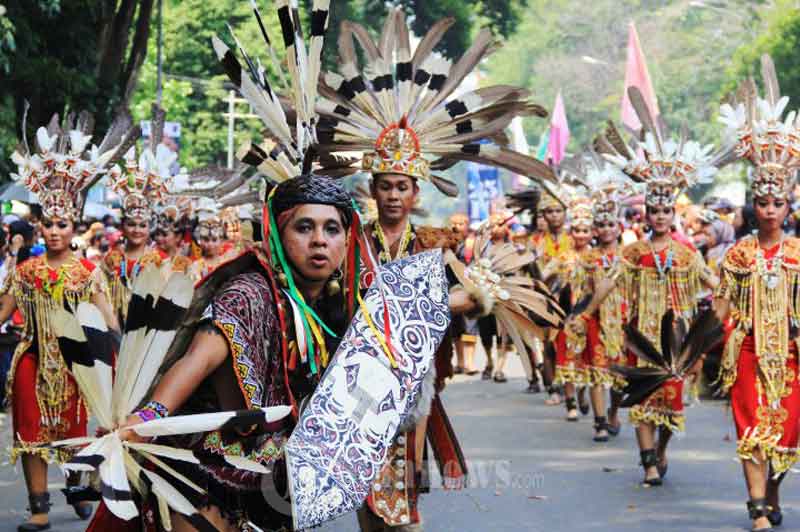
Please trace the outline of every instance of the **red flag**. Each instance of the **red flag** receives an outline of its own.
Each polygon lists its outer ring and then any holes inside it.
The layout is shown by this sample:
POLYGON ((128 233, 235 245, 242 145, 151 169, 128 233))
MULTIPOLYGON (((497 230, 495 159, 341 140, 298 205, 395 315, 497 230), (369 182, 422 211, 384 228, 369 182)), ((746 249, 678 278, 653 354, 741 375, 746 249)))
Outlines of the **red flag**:
POLYGON ((621 111, 622 123, 633 132, 641 129, 641 124, 631 104, 628 94, 628 87, 637 87, 641 92, 647 106, 655 121, 660 113, 655 93, 635 25, 632 21, 629 25, 629 33, 624 88, 621 111))
POLYGON ((559 91, 557 95, 551 121, 548 150, 548 157, 552 165, 559 165, 565 156, 567 147, 570 137, 570 133, 561 92, 559 91))

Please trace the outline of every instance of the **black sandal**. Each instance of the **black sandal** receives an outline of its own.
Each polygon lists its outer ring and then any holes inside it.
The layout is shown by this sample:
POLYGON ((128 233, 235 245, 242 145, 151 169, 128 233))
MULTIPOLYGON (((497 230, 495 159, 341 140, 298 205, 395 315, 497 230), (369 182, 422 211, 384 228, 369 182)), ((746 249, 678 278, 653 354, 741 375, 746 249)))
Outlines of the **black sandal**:
POLYGON ((588 415, 590 409, 590 405, 586 397, 586 388, 584 387, 577 392, 579 407, 579 409, 582 415, 588 415))
POLYGON ((483 370, 482 375, 482 380, 492 380, 493 368, 492 366, 488 366, 483 370))
POLYGON ((767 518, 770 522, 773 527, 779 527, 782 525, 783 517, 782 510, 779 508, 771 511, 767 516, 767 518))
MULTIPOLYGON (((747 508, 749 517, 752 521, 764 517, 769 518, 770 508, 766 503, 766 498, 760 498, 758 499, 750 499, 747 503, 747 508)), ((774 532, 772 526, 756 529, 751 529, 751 532, 774 532)))
POLYGON ((565 400, 565 404, 567 412, 567 421, 572 422, 577 422, 578 420, 577 406, 577 402, 575 397, 567 397, 565 400), (574 411, 574 417, 572 414, 574 411))
MULTIPOLYGON (((29 495, 29 509, 32 515, 41 514, 48 514, 51 506, 49 493, 46 492, 41 494, 33 494, 29 495)), ((35 532, 39 531, 48 530, 52 527, 49 522, 44 524, 38 524, 27 522, 17 527, 17 532, 35 532)))
POLYGON ((539 381, 529 381, 529 386, 525 389, 525 393, 532 394, 537 394, 542 392, 541 388, 538 382, 539 381))
MULTIPOLYGON (((609 424, 607 424, 607 430, 610 436, 614 437, 618 436, 621 430, 621 425, 616 426, 609 424)), ((608 418, 610 418, 611 409, 608 409, 607 412, 608 418)))
POLYGON ((641 464, 645 472, 645 478, 643 481, 643 485, 650 487, 662 486, 663 482, 660 476, 649 480, 646 476, 649 468, 657 465, 658 461, 655 449, 649 449, 647 450, 640 451, 641 464))
POLYGON ((602 416, 596 416, 594 425, 595 433, 593 440, 595 442, 609 442, 609 426, 606 417, 602 416), (607 433, 604 435, 600 434, 604 431, 607 433))

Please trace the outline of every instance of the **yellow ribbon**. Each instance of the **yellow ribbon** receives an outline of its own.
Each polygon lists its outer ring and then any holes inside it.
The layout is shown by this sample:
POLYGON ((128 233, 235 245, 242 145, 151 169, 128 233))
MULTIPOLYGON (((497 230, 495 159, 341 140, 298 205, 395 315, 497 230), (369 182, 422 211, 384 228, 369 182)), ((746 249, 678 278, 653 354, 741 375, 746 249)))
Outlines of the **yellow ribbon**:
POLYGON ((360 293, 357 290, 356 294, 359 304, 368 325, 380 344, 388 358, 393 369, 394 368, 398 368, 397 364, 385 340, 372 320, 372 319, 367 310, 366 305, 360 293))

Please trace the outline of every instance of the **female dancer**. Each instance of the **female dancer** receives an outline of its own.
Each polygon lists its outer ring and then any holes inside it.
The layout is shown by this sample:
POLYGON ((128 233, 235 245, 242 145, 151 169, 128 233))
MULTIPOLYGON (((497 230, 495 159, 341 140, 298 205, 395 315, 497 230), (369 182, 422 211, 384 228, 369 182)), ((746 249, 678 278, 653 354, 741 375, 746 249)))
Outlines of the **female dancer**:
MULTIPOLYGON (((39 445, 62 439, 87 436, 87 410, 68 367, 69 353, 62 352, 51 324, 57 314, 72 313, 80 302, 91 301, 102 311, 109 328, 120 329, 107 298, 104 277, 91 261, 76 258, 70 247, 81 209, 83 191, 105 170, 104 165, 115 154, 105 142, 100 148, 100 157, 90 162, 85 151, 91 138, 88 126, 92 120, 83 113, 75 124, 71 115, 59 129, 57 115, 48 129, 39 128, 37 135, 38 153, 31 153, 25 145, 25 153, 15 152, 13 159, 19 166, 19 180, 40 198, 42 209, 41 227, 46 246, 45 254, 24 261, 8 279, 0 301, 0 321, 5 322, 18 307, 25 319, 22 339, 16 348, 7 385, 10 393, 13 421, 14 443, 11 455, 12 462, 21 456, 32 518, 17 528, 22 532, 50 529, 48 515, 50 504, 47 482, 48 462, 66 458, 63 454, 39 445)), ((92 511, 90 503, 75 503, 74 508, 80 519, 89 519, 92 511)), ((80 476, 70 476, 67 485, 77 485, 80 476)))
POLYGON ((737 453, 742 462, 749 498, 747 506, 754 531, 768 531, 782 522, 778 489, 786 473, 798 459, 798 444, 800 408, 800 385, 798 381, 798 347, 791 330, 800 320, 800 240, 783 235, 782 224, 789 212, 790 198, 800 160, 790 152, 790 139, 798 134, 797 127, 791 120, 785 126, 781 118, 788 99, 779 99, 778 86, 771 60, 766 56, 762 58, 765 83, 773 87, 768 100, 757 100, 753 86, 746 86, 748 99, 735 110, 729 105, 722 107, 721 118, 737 136, 736 155, 747 159, 754 165, 752 185, 753 205, 758 233, 743 238, 728 251, 721 266, 721 283, 716 293, 715 305, 720 316, 729 318, 730 333, 724 349, 719 380, 723 391, 729 392, 738 439, 737 453))
MULTIPOLYGON (((646 220, 650 228, 649 238, 629 245, 622 250, 619 270, 598 284, 596 295, 586 314, 593 314, 618 282, 622 282, 626 307, 626 321, 634 326, 655 345, 660 345, 662 318, 670 308, 679 316, 690 317, 697 313, 698 297, 704 284, 713 289, 718 281, 697 251, 672 237, 676 200, 683 189, 696 183, 708 181, 716 170, 711 164, 710 147, 703 147, 692 141, 677 142, 663 139, 637 88, 631 88, 629 92, 642 124, 646 124, 646 142, 639 144, 644 157, 636 156, 623 140, 612 124, 598 144, 607 154, 607 158, 634 180, 645 183, 646 220)), ((667 470, 667 446, 673 433, 685 429, 682 398, 683 380, 673 379, 660 387, 631 409, 629 417, 636 430, 642 465, 645 471, 644 485, 659 486, 667 470)))
MULTIPOLYGON (((584 283, 584 270, 579 267, 580 258, 591 250, 592 230, 593 221, 591 201, 586 190, 574 193, 568 205, 570 225, 569 233, 572 240, 572 253, 561 262, 560 268, 565 284, 569 285, 570 306, 576 303, 581 294, 584 283)), ((587 414, 589 408, 585 401, 585 381, 581 361, 582 346, 569 341, 566 330, 561 329, 555 339, 556 361, 554 385, 563 385, 568 421, 577 421, 579 417, 578 412, 578 401, 576 397, 576 389, 580 387, 580 408, 582 413, 587 414)))
MULTIPOLYGON (((102 267, 109 284, 112 306, 123 324, 125 319, 133 281, 144 266, 148 264, 161 265, 162 261, 168 257, 167 253, 149 246, 151 224, 155 213, 154 208, 162 199, 166 191, 164 180, 169 174, 169 168, 175 157, 175 153, 162 144, 156 144, 155 152, 147 147, 137 159, 134 147, 125 154, 125 171, 115 166, 110 173, 113 181, 113 189, 123 197, 123 223, 124 248, 111 250, 103 260, 102 267)), ((158 142, 159 138, 153 138, 152 143, 158 142)))

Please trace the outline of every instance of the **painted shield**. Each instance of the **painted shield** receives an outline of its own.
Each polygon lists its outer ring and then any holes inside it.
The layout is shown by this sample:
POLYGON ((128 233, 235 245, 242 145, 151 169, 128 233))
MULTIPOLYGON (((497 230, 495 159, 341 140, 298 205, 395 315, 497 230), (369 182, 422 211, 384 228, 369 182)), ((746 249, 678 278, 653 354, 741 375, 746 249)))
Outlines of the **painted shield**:
POLYGON ((434 354, 442 341, 449 325, 448 288, 441 252, 437 250, 416 255, 384 266, 378 274, 381 282, 374 282, 365 299, 367 309, 374 326, 384 332, 384 299, 388 307, 392 343, 397 368, 392 368, 390 362, 362 312, 357 313, 328 369, 305 409, 284 450, 286 458, 295 528, 299 530, 315 526, 357 509, 363 504, 371 484, 383 467, 390 446, 399 426, 414 406, 421 389, 424 376, 434 362, 434 354))

